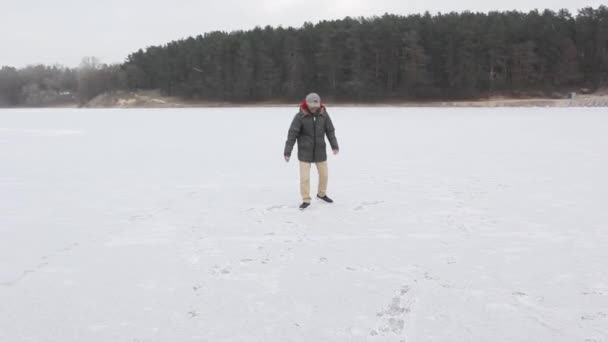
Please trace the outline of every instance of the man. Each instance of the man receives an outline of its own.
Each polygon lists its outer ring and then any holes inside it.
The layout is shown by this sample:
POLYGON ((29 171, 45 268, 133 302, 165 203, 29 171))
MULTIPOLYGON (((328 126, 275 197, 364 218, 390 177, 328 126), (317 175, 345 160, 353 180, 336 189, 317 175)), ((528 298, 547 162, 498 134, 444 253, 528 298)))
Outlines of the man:
POLYGON ((311 204, 310 189, 310 171, 312 163, 315 163, 319 176, 319 180, 317 197, 322 200, 329 203, 333 203, 333 200, 328 197, 326 193, 328 180, 328 172, 325 136, 327 136, 334 154, 338 154, 339 148, 333 124, 318 94, 312 93, 307 95, 305 101, 301 104, 299 113, 296 114, 289 129, 284 151, 285 162, 289 162, 292 150, 296 140, 298 144, 298 157, 300 164, 300 190, 303 202, 300 206, 300 209, 305 209, 311 204))

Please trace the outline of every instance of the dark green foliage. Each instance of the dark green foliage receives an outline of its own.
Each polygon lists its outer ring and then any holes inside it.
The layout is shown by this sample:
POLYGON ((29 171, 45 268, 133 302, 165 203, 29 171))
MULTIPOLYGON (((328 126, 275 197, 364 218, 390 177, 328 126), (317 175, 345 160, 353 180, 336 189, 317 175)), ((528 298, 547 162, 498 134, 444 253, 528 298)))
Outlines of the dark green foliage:
POLYGON ((2 67, 0 70, 0 107, 25 106, 50 106, 63 103, 73 102, 74 100, 77 87, 77 79, 75 70, 56 66, 50 67, 39 65, 37 66, 29 66, 19 70, 9 67, 2 67))
POLYGON ((329 99, 351 101, 379 101, 388 100, 481 98, 497 94, 511 95, 544 94, 584 87, 596 88, 608 84, 608 9, 602 6, 597 9, 584 8, 575 19, 567 10, 522 13, 515 11, 506 12, 429 14, 404 16, 386 15, 379 17, 322 21, 315 25, 307 23, 300 28, 256 28, 250 31, 229 33, 216 32, 138 51, 130 56, 125 64, 128 80, 136 79, 138 88, 160 88, 164 93, 189 98, 238 101, 297 100, 310 91, 319 92, 329 99))

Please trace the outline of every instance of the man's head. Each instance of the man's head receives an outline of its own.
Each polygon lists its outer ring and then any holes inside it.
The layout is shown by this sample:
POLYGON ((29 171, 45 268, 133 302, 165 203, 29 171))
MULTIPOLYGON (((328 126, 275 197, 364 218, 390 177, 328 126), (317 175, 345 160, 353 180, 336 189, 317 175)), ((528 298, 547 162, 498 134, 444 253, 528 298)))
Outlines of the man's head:
POLYGON ((311 93, 306 96, 306 100, 305 100, 308 107, 311 112, 316 113, 319 109, 321 105, 321 100, 319 95, 315 93, 311 93))

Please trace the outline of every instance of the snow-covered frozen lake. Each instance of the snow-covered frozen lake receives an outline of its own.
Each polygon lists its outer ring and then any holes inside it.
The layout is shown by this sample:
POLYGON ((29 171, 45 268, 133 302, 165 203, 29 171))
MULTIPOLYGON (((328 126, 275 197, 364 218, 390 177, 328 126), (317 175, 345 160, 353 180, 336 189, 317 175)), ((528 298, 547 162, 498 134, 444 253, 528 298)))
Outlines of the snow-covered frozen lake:
MULTIPOLYGON (((608 342, 608 114, 605 109, 479 109, 329 108, 341 148, 339 156, 329 156, 329 195, 336 201, 332 205, 316 202, 306 211, 299 211, 298 162, 285 163, 282 154, 287 129, 295 112, 294 107, 268 108, 129 110, 0 110, 0 341, 126 341, 393 341, 397 342, 518 341, 608 342)), ((317 186, 314 168, 312 189, 317 186)))

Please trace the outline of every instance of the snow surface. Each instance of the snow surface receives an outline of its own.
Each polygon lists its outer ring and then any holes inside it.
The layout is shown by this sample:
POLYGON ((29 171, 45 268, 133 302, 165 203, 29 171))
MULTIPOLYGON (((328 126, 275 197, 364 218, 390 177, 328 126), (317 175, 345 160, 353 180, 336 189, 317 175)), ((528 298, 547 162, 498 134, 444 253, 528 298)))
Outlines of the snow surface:
POLYGON ((282 152, 287 129, 296 110, 290 108, 268 108, 128 110, 0 110, 0 341, 415 341, 554 341, 608 342, 608 116, 605 109, 487 109, 330 108, 342 151, 337 157, 331 156, 329 194, 336 202, 332 205, 316 202, 305 212, 296 209, 299 203, 297 162, 284 163, 282 152))

